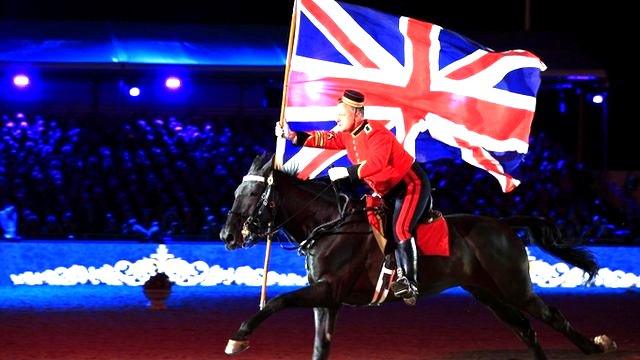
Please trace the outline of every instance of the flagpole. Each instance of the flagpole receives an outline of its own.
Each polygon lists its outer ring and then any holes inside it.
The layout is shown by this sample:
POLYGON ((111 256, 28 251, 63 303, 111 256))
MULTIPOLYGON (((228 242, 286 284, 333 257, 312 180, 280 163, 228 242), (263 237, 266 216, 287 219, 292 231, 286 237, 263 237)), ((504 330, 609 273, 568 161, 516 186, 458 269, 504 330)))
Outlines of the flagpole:
MULTIPOLYGON (((297 0, 294 0, 293 8, 290 26, 287 55, 285 66, 281 108, 279 123, 282 128, 286 120, 284 115, 286 104, 286 96, 288 88, 290 65, 293 48, 295 30, 297 14, 297 0)), ((272 237, 271 232, 271 226, 269 226, 269 235, 267 236, 266 243, 265 255, 263 273, 263 280, 261 292, 259 308, 263 309, 266 304, 266 297, 267 277, 270 257, 272 237)), ((281 137, 277 137, 276 144, 276 152, 273 159, 273 167, 277 169, 282 169, 282 161, 286 139, 281 137)))
MULTIPOLYGON (((279 122, 280 126, 283 127, 286 121, 285 117, 286 97, 288 90, 291 58, 292 56, 295 39, 295 31, 297 19, 297 6, 298 0, 294 0, 293 10, 291 18, 286 63, 285 61, 285 66, 280 115, 279 122)), ((276 152, 274 158, 274 167, 278 169, 282 168, 283 164, 282 164, 286 142, 286 138, 278 137, 276 141, 276 152)))
POLYGON ((284 116, 284 112, 286 104, 286 96, 288 88, 289 76, 290 70, 290 66, 294 43, 295 30, 297 18, 297 4, 298 0, 294 0, 293 10, 291 19, 289 36, 288 43, 287 56, 285 66, 285 70, 283 88, 281 106, 280 121, 280 125, 283 125, 285 120, 284 116))
POLYGON ((271 231, 271 224, 270 222, 268 227, 269 231, 269 235, 267 235, 267 242, 265 252, 264 264, 263 273, 263 281, 262 285, 260 298, 259 309, 261 310, 265 307, 266 303, 266 295, 267 279, 268 271, 270 256, 271 242, 272 238, 271 231))

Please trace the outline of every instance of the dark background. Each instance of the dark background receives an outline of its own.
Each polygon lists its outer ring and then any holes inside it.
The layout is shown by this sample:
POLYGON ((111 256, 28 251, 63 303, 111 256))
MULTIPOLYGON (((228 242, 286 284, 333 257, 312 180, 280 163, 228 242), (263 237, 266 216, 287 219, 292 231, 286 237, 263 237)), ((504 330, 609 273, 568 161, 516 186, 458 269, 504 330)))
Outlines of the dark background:
MULTIPOLYGON (((57 1, 35 0, 2 0, 0 10, 0 20, 82 20, 163 23, 230 24, 263 24, 288 26, 293 4, 293 0, 257 1, 147 1, 123 0, 101 1, 87 1, 71 0, 57 1)), ((615 6, 602 2, 579 1, 529 0, 530 16, 529 32, 551 32, 574 35, 578 44, 566 44, 570 46, 578 45, 607 68, 615 67, 618 56, 628 52, 621 41, 628 40, 628 34, 621 32, 631 28, 632 12, 626 2, 614 2, 615 6)), ((525 9, 527 0, 451 1, 445 2, 404 0, 387 1, 353 0, 349 3, 364 5, 381 11, 413 17, 438 24, 449 29, 471 35, 480 32, 523 32, 525 28, 525 9)))
MULTIPOLYGON (((3 0, 1 5, 4 19, 63 20, 96 20, 186 23, 238 23, 287 24, 291 12, 293 1, 289 0, 271 1, 235 1, 231 2, 186 0, 177 2, 166 1, 126 1, 122 0, 102 1, 87 1, 71 0, 57 1, 35 0, 3 0)), ((452 1, 443 2, 403 0, 389 1, 352 0, 348 3, 363 5, 387 12, 419 18, 447 27, 465 30, 515 31, 523 29, 526 0, 452 1)), ((632 16, 628 8, 621 4, 593 3, 586 1, 568 1, 530 0, 532 31, 579 31, 596 27, 598 23, 623 26, 621 17, 632 16)))
MULTIPOLYGON (((486 43, 487 34, 511 39, 515 43, 535 52, 537 47, 530 44, 532 39, 543 35, 542 41, 557 48, 566 48, 566 53, 560 61, 565 65, 574 62, 606 71, 607 76, 609 123, 608 136, 608 167, 614 169, 640 169, 640 158, 629 152, 629 144, 635 140, 635 133, 628 130, 637 122, 632 96, 637 77, 630 55, 634 37, 631 31, 633 12, 629 9, 631 2, 609 2, 529 0, 528 29, 526 23, 527 0, 470 1, 447 1, 443 2, 398 0, 392 1, 353 0, 349 2, 366 6, 379 10, 432 22, 465 35, 497 50, 502 50, 498 44, 486 43)), ((5 0, 0 3, 0 21, 24 20, 29 21, 80 21, 141 22, 167 24, 261 24, 288 27, 291 14, 293 1, 235 1, 231 2, 213 1, 83 1, 5 0)), ((546 61, 550 71, 555 69, 546 61)), ((594 137, 591 132, 585 136, 594 137)))

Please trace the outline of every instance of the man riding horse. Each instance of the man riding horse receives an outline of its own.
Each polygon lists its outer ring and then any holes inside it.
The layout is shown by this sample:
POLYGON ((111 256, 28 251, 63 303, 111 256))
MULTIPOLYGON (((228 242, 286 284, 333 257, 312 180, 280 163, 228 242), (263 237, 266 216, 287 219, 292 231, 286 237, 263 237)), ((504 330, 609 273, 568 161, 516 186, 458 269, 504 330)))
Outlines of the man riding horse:
POLYGON ((418 293, 417 251, 414 232, 419 220, 430 201, 430 183, 424 171, 398 141, 394 134, 383 125, 376 122, 369 122, 364 117, 364 95, 356 90, 345 90, 337 105, 337 126, 331 131, 319 131, 303 132, 290 130, 286 124, 282 127, 276 123, 276 135, 290 140, 294 145, 329 149, 346 150, 348 158, 354 164, 350 167, 335 167, 328 170, 331 181, 347 178, 363 181, 374 191, 374 196, 382 197, 388 202, 394 202, 393 225, 393 233, 397 246, 395 253, 398 264, 398 279, 390 286, 395 296, 406 299, 408 303, 415 303, 418 293))

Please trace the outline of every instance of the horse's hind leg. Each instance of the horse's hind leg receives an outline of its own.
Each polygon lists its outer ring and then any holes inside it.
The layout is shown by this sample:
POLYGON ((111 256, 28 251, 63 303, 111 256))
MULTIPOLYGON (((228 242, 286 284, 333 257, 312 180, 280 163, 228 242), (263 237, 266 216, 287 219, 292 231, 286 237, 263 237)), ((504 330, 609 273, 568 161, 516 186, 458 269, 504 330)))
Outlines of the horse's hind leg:
POLYGON ((527 346, 537 360, 543 360, 547 358, 537 339, 536 333, 531 326, 529 320, 523 316, 521 312, 511 306, 506 304, 489 291, 481 288, 473 287, 462 287, 468 291, 479 301, 491 309, 496 317, 511 327, 516 334, 527 346))
POLYGON ((615 343, 605 336, 593 340, 586 337, 574 329, 558 310, 547 306, 533 291, 529 272, 528 257, 523 248, 513 246, 508 244, 515 244, 520 240, 514 235, 508 235, 490 251, 484 251, 476 245, 476 251, 477 258, 490 276, 500 292, 504 301, 516 308, 546 323, 563 334, 583 352, 587 354, 607 352, 615 350, 615 343))
POLYGON ((315 334, 313 360, 323 360, 328 359, 332 337, 334 330, 336 317, 340 306, 330 307, 331 308, 319 307, 314 308, 315 322, 315 334))
POLYGON ((248 348, 248 337, 262 322, 275 313, 287 307, 329 307, 336 306, 335 302, 331 297, 331 286, 326 282, 318 282, 311 285, 277 296, 266 303, 264 307, 250 318, 241 324, 240 328, 236 332, 227 345, 225 352, 230 355, 238 353, 248 348))
POLYGON ((599 344, 575 330, 567 320, 557 308, 548 306, 533 292, 529 291, 527 296, 522 298, 515 303, 521 310, 543 321, 550 326, 563 334, 579 348, 583 353, 588 354, 600 353, 615 350, 616 346, 613 342, 605 344, 599 344))

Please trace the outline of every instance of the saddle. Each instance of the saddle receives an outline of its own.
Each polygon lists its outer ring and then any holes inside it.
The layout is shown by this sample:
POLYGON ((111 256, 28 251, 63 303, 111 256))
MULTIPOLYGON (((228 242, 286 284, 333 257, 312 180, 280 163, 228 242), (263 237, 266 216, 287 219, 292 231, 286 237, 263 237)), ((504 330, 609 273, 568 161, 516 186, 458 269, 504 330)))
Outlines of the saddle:
MULTIPOLYGON (((426 256, 449 256, 449 249, 448 228, 446 220, 441 212, 434 209, 430 206, 422 216, 415 230, 416 245, 420 254, 426 256)), ((381 250, 385 255, 392 254, 395 247, 395 242, 387 240, 386 234, 391 234, 391 219, 392 213, 387 211, 383 199, 369 195, 366 195, 366 210, 368 219, 375 237, 381 250)))

